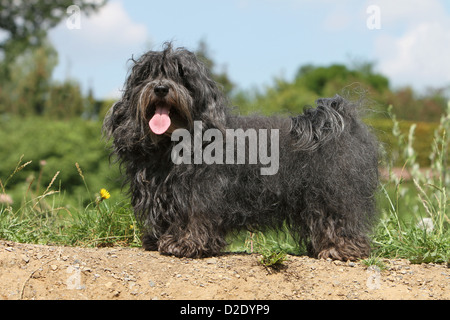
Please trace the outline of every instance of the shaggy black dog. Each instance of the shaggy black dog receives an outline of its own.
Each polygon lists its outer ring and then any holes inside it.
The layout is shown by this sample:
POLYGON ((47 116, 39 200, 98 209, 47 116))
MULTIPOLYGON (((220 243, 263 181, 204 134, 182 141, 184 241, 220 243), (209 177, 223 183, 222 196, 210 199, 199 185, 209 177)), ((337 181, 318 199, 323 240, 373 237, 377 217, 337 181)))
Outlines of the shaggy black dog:
POLYGON ((374 193, 378 184, 378 145, 370 131, 358 118, 358 106, 338 96, 318 100, 316 108, 308 108, 301 115, 291 118, 252 116, 244 117, 232 115, 226 99, 203 63, 191 52, 182 48, 174 49, 171 44, 166 44, 162 51, 149 51, 136 60, 126 83, 122 98, 111 108, 104 122, 104 133, 113 139, 113 153, 118 157, 130 188, 131 200, 136 216, 144 225, 143 245, 145 249, 182 257, 204 257, 218 254, 226 245, 225 237, 228 233, 243 229, 253 230, 276 229, 287 224, 296 240, 306 243, 310 255, 320 258, 352 260, 367 256, 370 249, 368 235, 376 218, 374 193))

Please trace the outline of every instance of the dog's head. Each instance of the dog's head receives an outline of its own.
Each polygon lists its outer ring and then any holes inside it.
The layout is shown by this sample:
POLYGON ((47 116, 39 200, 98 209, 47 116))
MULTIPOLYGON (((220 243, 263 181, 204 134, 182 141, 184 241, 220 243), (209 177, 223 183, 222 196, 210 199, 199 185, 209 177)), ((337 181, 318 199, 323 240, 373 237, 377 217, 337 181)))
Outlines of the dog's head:
POLYGON ((173 49, 169 42, 162 51, 150 51, 141 56, 138 60, 133 60, 134 64, 125 86, 122 99, 112 107, 105 121, 105 127, 108 133, 114 135, 114 131, 121 126, 128 126, 124 130, 137 130, 142 138, 149 135, 153 143, 157 143, 165 136, 170 136, 173 131, 179 128, 192 129, 194 120, 201 120, 206 128, 215 128, 224 129, 227 104, 225 98, 203 63, 197 58, 195 54, 183 48, 173 49), (137 128, 131 128, 131 118, 137 128))

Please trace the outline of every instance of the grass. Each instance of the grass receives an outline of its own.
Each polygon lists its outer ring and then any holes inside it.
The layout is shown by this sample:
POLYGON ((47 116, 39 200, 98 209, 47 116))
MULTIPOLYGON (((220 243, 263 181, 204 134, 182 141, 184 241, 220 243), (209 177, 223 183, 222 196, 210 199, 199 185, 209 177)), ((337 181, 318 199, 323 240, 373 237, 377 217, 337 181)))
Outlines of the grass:
POLYGON ((295 241, 290 234, 286 225, 280 230, 268 230, 264 232, 255 232, 242 231, 237 235, 233 234, 228 238, 229 245, 225 250, 229 252, 239 252, 254 253, 262 255, 258 262, 269 270, 279 270, 284 266, 283 264, 287 259, 287 254, 291 254, 295 255, 306 254, 306 249, 295 241))
MULTIPOLYGON (((63 205, 65 199, 60 186, 55 188, 54 184, 58 175, 58 171, 52 180, 42 193, 37 195, 33 190, 34 179, 30 181, 20 204, 13 206, 12 201, 0 203, 0 238, 13 241, 29 243, 77 246, 112 246, 116 245, 133 246, 140 246, 139 229, 129 204, 125 202, 118 202, 114 204, 104 195, 91 193, 86 183, 85 186, 90 202, 86 207, 74 208, 69 208, 63 205)), ((22 163, 22 157, 13 172, 4 183, 0 182, 0 194, 6 195, 7 185, 10 179, 19 174, 30 162, 22 163)), ((77 169, 81 178, 85 182, 83 173, 77 163, 77 169)))
MULTIPOLYGON (((411 126, 408 135, 400 134, 399 123, 393 114, 393 133, 404 163, 403 169, 411 173, 412 181, 407 181, 394 175, 388 163, 389 178, 381 184, 378 200, 381 211, 381 219, 373 235, 373 251, 371 256, 362 262, 367 265, 375 265, 382 269, 382 258, 403 258, 415 263, 450 263, 450 221, 448 216, 450 180, 448 167, 450 120, 450 102, 447 113, 443 115, 438 128, 435 133, 429 168, 425 171, 421 169, 417 161, 418 156, 413 147, 415 125, 411 126), (424 228, 424 221, 433 227, 424 228)), ((78 164, 74 164, 85 187, 86 196, 78 206, 64 204, 69 202, 58 181, 60 172, 56 172, 48 185, 41 186, 41 173, 37 174, 37 179, 24 179, 20 174, 32 162, 24 162, 22 156, 11 174, 4 180, 0 180, 0 239, 29 243, 95 247, 104 246, 140 246, 140 230, 128 201, 119 198, 115 195, 109 196, 103 191, 91 192, 82 169, 78 164), (13 179, 23 179, 22 198, 11 204, 11 198, 8 194, 8 183, 13 179)), ((263 233, 242 232, 230 239, 230 244, 225 251, 260 253, 262 266, 274 268, 282 266, 288 254, 305 254, 305 248, 297 244, 286 229, 277 232, 269 230, 263 233)))
POLYGON ((439 126, 435 133, 432 153, 430 155, 430 168, 424 173, 416 161, 417 155, 412 146, 414 139, 414 126, 411 127, 407 137, 396 131, 399 123, 393 115, 394 128, 393 132, 397 139, 397 143, 404 152, 403 156, 405 160, 404 170, 408 170, 411 174, 413 183, 406 183, 403 179, 390 174, 388 181, 381 186, 382 194, 387 205, 382 208, 382 218, 373 237, 373 257, 402 258, 407 259, 414 263, 450 263, 450 220, 448 215, 449 199, 448 192, 450 185, 450 177, 448 170, 450 119, 450 103, 449 101, 447 113, 442 116, 439 126), (401 219, 407 210, 409 219, 401 219), (389 188, 395 192, 388 192, 389 188))

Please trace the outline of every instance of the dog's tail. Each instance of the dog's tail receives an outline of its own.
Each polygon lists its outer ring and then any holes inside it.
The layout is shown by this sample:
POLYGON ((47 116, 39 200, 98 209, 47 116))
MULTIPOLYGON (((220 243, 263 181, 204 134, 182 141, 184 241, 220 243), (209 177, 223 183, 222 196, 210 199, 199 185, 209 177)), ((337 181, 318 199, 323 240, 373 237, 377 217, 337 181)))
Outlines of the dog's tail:
POLYGON ((348 125, 350 125, 357 117, 357 108, 356 104, 351 103, 337 94, 334 98, 323 98, 316 101, 317 108, 306 108, 302 114, 295 117, 291 117, 291 128, 290 132, 294 137, 296 142, 294 146, 297 150, 306 151, 313 151, 319 148, 320 146, 342 134, 348 125))

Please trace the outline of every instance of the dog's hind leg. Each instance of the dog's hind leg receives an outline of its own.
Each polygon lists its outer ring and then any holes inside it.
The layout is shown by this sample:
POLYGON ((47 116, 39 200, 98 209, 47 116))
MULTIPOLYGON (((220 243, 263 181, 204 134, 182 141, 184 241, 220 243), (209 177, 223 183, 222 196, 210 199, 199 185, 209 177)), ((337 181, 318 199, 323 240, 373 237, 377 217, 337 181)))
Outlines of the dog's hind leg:
POLYGON ((370 251, 370 246, 368 242, 364 237, 358 238, 353 238, 341 237, 333 239, 334 242, 326 244, 324 247, 319 249, 321 251, 316 255, 320 259, 327 259, 329 258, 337 260, 348 261, 348 260, 353 261, 360 259, 365 258, 369 255, 370 251))
POLYGON ((344 219, 340 218, 333 219, 329 217, 326 219, 319 219, 310 225, 311 234, 309 236, 309 241, 308 248, 309 254, 320 259, 326 259, 330 258, 334 260, 343 260, 341 261, 355 260, 367 257, 370 252, 370 247, 369 240, 365 234, 344 225, 345 223, 344 219))

